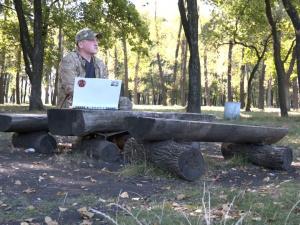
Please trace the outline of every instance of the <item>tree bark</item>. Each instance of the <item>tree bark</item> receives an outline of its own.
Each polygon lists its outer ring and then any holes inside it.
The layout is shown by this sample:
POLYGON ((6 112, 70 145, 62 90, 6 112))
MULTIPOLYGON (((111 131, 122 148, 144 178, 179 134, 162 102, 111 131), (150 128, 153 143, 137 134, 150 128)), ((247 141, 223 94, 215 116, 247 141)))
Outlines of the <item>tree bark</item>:
POLYGON ((33 148, 38 152, 40 152, 44 154, 51 154, 56 149, 57 145, 55 138, 50 135, 45 130, 45 132, 15 133, 13 134, 12 139, 13 146, 19 148, 33 148))
POLYGON ((159 69, 160 84, 161 88, 161 93, 162 99, 161 104, 165 106, 167 105, 167 100, 166 89, 165 85, 164 76, 163 74, 161 62, 160 55, 161 54, 157 53, 157 57, 159 69))
POLYGON ((267 97, 267 107, 269 107, 269 108, 273 106, 272 101, 273 100, 272 95, 272 80, 274 79, 270 78, 268 81, 267 97))
POLYGON ((243 143, 267 143, 272 144, 277 142, 283 138, 288 132, 289 130, 282 128, 251 126, 230 124, 213 123, 209 123, 198 121, 192 121, 172 119, 157 118, 129 117, 125 117, 125 130, 134 138, 141 140, 161 141, 164 140, 189 141, 220 142, 243 143))
POLYGON ((266 12, 267 18, 269 23, 271 27, 273 39, 273 43, 274 61, 276 69, 278 80, 278 94, 281 113, 281 117, 289 116, 288 115, 287 108, 286 108, 285 87, 285 78, 286 74, 285 73, 283 61, 281 59, 281 49, 280 38, 277 31, 276 24, 273 19, 270 3, 270 0, 265 0, 266 12))
POLYGON ((152 142, 138 141, 132 138, 127 140, 123 150, 126 161, 143 161, 147 160, 153 163, 163 169, 172 172, 185 179, 189 181, 193 181, 201 177, 205 169, 204 160, 199 148, 190 143, 179 143, 171 140, 159 142, 152 142))
POLYGON ((266 168, 278 170, 288 170, 291 168, 291 164, 293 159, 293 152, 291 148, 285 147, 275 147, 270 145, 262 144, 241 144, 223 143, 221 149, 223 155, 225 159, 230 158, 236 155, 240 155, 249 161, 257 165, 262 166, 266 168))
POLYGON ((189 45, 190 54, 189 65, 189 88, 188 101, 187 112, 201 113, 201 76, 199 55, 198 46, 198 13, 197 0, 187 0, 187 14, 184 4, 183 0, 178 1, 179 10, 186 38, 189 45))
POLYGON ((265 76, 266 66, 264 62, 264 61, 263 59, 263 64, 261 73, 259 79, 259 87, 258 104, 258 109, 262 109, 263 111, 264 107, 264 95, 265 91, 264 84, 265 76))
POLYGON ((228 58, 228 63, 227 80, 227 92, 228 96, 227 97, 229 98, 227 98, 229 102, 232 102, 233 100, 231 86, 231 79, 232 63, 232 54, 233 46, 233 42, 231 39, 229 43, 228 58))
MULTIPOLYGON (((288 111, 290 111, 291 105, 291 98, 289 88, 290 90, 290 77, 293 71, 296 59, 296 55, 297 55, 296 51, 296 47, 294 47, 292 53, 292 57, 290 62, 289 67, 286 73, 285 82, 285 91, 286 103, 286 107, 288 111)), ((289 54, 288 54, 286 58, 287 58, 289 54)))
POLYGON ((181 36, 182 24, 180 20, 180 24, 178 34, 177 43, 175 53, 174 67, 173 74, 172 86, 171 95, 171 105, 172 107, 175 103, 175 99, 176 85, 177 72, 178 62, 178 55, 180 43, 180 38, 181 36))

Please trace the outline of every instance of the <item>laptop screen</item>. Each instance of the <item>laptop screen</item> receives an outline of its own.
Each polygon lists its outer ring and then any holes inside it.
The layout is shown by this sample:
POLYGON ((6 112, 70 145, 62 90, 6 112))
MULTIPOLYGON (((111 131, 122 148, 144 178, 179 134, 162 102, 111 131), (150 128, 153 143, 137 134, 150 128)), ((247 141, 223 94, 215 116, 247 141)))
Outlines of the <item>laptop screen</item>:
POLYGON ((73 108, 77 108, 100 109, 118 109, 118 106, 122 81, 120 80, 114 80, 95 78, 88 78, 76 77, 74 85, 73 102, 73 108))

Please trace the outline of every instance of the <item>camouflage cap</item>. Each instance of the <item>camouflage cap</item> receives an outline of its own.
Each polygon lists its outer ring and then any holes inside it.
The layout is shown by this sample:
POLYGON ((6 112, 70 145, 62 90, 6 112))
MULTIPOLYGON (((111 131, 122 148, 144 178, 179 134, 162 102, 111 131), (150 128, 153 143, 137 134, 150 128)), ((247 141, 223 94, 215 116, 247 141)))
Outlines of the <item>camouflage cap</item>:
POLYGON ((98 37, 96 38, 100 39, 102 38, 102 34, 100 33, 95 34, 93 30, 91 29, 85 28, 83 29, 78 32, 77 33, 75 39, 76 44, 81 41, 84 40, 90 40, 94 38, 94 37, 98 37))

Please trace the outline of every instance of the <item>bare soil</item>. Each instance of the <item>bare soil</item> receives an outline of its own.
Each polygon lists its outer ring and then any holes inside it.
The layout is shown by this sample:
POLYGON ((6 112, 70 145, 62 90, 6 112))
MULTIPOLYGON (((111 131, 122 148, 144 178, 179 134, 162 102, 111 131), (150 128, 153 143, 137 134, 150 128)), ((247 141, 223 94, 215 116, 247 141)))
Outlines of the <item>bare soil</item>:
MULTIPOLYGON (((203 180, 222 186, 245 188, 263 188, 266 184, 288 180, 299 180, 300 164, 295 157, 291 171, 274 171, 251 165, 240 167, 230 167, 225 170, 223 166, 216 166, 207 170, 202 178, 193 182, 189 182, 176 177, 167 178, 142 176, 125 178, 120 172, 124 166, 122 160, 117 163, 109 163, 86 157, 75 159, 78 155, 68 147, 69 140, 60 140, 61 146, 56 153, 49 155, 43 155, 36 152, 29 152, 23 149, 16 149, 12 147, 9 138, 1 140, 0 151, 0 215, 5 215, 0 220, 0 224, 19 224, 27 221, 27 224, 45 224, 45 218, 49 217, 60 224, 80 224, 85 220, 99 224, 107 224, 99 214, 91 218, 84 217, 78 210, 83 207, 92 208, 96 210, 103 210, 111 216, 115 214, 115 208, 107 206, 109 202, 116 201, 122 193, 127 192, 131 198, 141 198, 145 201, 153 199, 161 199, 168 195, 170 187, 175 188, 185 186, 200 186, 203 180), (17 212, 24 212, 25 208, 30 210, 27 217, 20 213, 19 217, 17 212)), ((204 156, 218 161, 220 165, 224 162, 218 143, 201 143, 201 150, 204 156)))

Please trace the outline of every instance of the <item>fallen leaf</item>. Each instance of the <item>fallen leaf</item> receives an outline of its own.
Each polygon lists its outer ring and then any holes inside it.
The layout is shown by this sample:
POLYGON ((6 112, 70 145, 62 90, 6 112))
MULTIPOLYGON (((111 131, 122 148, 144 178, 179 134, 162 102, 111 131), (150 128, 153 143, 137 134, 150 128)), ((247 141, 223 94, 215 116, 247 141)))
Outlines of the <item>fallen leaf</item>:
POLYGON ((31 205, 30 205, 26 208, 30 210, 36 209, 35 208, 35 207, 31 205))
POLYGON ((45 218, 45 223, 48 225, 58 225, 58 223, 57 222, 52 220, 51 217, 47 216, 45 218))
POLYGON ((29 218, 24 220, 26 222, 32 222, 33 220, 33 218, 29 218))
POLYGON ((66 195, 68 193, 66 192, 58 192, 57 195, 62 196, 66 195))
POLYGON ((163 187, 160 189, 165 190, 170 190, 171 188, 171 186, 167 186, 169 187, 163 187))
POLYGON ((81 215, 81 217, 85 219, 89 219, 93 217, 94 215, 94 213, 92 213, 88 212, 86 207, 83 207, 77 210, 81 215))
POLYGON ((95 183, 96 182, 97 182, 95 179, 91 178, 91 182, 95 183))
POLYGON ((54 179, 56 177, 52 176, 49 176, 50 179, 54 179))
POLYGON ((177 200, 182 200, 186 198, 187 197, 183 194, 181 194, 177 196, 177 200))
POLYGON ((137 197, 138 198, 132 198, 133 201, 139 201, 141 199, 137 197))
POLYGON ((45 178, 41 176, 39 176, 39 182, 42 182, 40 181, 45 179, 45 178))
POLYGON ((226 202, 227 198, 227 195, 220 195, 217 197, 221 200, 225 200, 226 202))
POLYGON ((263 182, 269 182, 270 181, 270 177, 267 177, 263 179, 263 182))
POLYGON ((59 207, 59 209, 61 212, 65 212, 67 209, 68 208, 63 208, 59 207))
POLYGON ((35 189, 31 188, 27 188, 29 189, 23 190, 23 193, 31 194, 32 193, 36 193, 35 189))
POLYGON ((123 192, 120 196, 122 198, 129 198, 129 196, 127 192, 123 192))
POLYGON ((79 172, 80 170, 81 169, 78 169, 74 170, 74 172, 79 172))
POLYGON ((85 186, 81 186, 82 189, 85 189, 87 187, 85 186))
POLYGON ((21 185, 21 183, 18 179, 15 183, 17 185, 21 185))
POLYGON ((84 177, 84 179, 88 179, 92 177, 91 176, 88 176, 84 177))
POLYGON ((30 225, 26 222, 21 222, 21 224, 19 225, 30 225))

